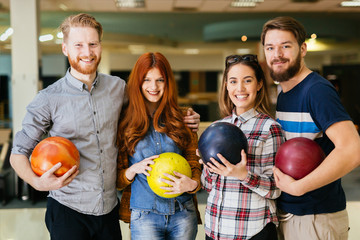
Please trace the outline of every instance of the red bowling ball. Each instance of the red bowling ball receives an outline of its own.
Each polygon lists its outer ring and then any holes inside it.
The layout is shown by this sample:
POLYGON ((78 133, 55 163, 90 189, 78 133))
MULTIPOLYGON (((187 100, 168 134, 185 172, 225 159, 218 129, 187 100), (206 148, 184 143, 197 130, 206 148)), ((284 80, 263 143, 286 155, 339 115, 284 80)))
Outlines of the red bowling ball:
POLYGON ((287 141, 281 145, 275 157, 275 166, 281 170, 284 173, 292 177, 297 180, 303 178, 311 172, 317 167, 321 164, 325 157, 324 153, 320 146, 314 141, 310 139, 302 137, 296 137, 298 138, 293 138, 287 141))

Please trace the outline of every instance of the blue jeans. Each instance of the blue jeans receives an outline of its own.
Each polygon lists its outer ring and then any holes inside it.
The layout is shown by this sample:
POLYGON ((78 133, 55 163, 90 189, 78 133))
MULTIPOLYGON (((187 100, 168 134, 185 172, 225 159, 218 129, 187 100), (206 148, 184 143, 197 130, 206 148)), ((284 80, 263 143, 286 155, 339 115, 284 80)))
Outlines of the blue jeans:
POLYGON ((197 217, 195 207, 192 199, 183 204, 183 208, 176 211, 174 215, 162 215, 147 211, 131 210, 131 221, 130 225, 131 231, 131 240, 179 240, 194 240, 196 237, 198 229, 197 224, 197 217))

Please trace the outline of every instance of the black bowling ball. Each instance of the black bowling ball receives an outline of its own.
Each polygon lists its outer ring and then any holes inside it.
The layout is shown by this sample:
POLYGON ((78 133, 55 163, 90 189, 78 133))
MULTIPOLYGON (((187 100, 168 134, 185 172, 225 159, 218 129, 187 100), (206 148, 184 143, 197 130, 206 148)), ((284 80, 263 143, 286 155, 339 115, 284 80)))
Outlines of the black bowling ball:
POLYGON ((235 164, 241 161, 241 152, 243 148, 247 153, 247 139, 243 132, 236 126, 230 123, 222 122, 215 122, 205 129, 205 130, 200 137, 198 144, 198 149, 201 157, 204 163, 211 162, 210 157, 212 157, 219 162, 222 163, 220 159, 215 155, 218 153, 222 154, 230 163, 235 164))

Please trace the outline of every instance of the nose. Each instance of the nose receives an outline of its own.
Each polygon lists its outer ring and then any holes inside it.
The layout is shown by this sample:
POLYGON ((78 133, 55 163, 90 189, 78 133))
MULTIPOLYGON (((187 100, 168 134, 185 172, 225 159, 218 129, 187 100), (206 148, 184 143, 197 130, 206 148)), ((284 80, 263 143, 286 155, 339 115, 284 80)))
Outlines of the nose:
POLYGON ((88 56, 90 56, 92 52, 91 47, 88 45, 84 45, 83 50, 83 55, 88 56))
POLYGON ((237 86, 237 90, 240 91, 240 92, 245 90, 245 83, 244 85, 243 81, 239 81, 238 85, 237 86))
POLYGON ((152 90, 156 90, 157 88, 157 84, 156 80, 154 80, 150 82, 150 86, 152 90))
POLYGON ((282 57, 283 55, 282 48, 280 47, 276 47, 275 50, 275 57, 282 57))

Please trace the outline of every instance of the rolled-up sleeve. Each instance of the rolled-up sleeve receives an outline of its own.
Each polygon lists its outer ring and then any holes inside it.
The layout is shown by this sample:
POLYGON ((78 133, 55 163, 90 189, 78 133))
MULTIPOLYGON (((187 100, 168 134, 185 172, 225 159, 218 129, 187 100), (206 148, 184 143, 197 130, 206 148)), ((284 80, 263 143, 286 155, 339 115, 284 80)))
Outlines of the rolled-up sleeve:
POLYGON ((29 158, 36 144, 40 141, 42 136, 46 133, 49 128, 51 124, 51 113, 49 109, 49 103, 45 93, 40 92, 34 99, 27 107, 27 111, 24 119, 22 125, 22 130, 16 133, 13 143, 12 154, 20 154, 24 155, 29 158))

